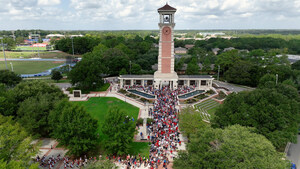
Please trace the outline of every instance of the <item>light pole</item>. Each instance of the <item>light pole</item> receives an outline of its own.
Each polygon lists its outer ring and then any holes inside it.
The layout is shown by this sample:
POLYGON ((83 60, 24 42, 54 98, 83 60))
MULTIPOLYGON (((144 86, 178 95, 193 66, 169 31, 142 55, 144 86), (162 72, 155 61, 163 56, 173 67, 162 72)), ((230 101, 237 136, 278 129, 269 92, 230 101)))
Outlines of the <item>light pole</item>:
POLYGON ((220 69, 220 65, 218 65, 218 74, 217 79, 219 82, 219 77, 220 69))
POLYGON ((131 74, 131 60, 130 62, 130 76, 131 74))
POLYGON ((4 47, 3 41, 3 37, 0 37, 3 51, 4 59, 5 59, 6 69, 8 69, 6 58, 4 47))
POLYGON ((12 73, 14 71, 13 68, 13 66, 12 62, 10 62, 12 73))
POLYGON ((73 37, 71 37, 72 43, 72 48, 73 58, 74 56, 74 50, 73 37))

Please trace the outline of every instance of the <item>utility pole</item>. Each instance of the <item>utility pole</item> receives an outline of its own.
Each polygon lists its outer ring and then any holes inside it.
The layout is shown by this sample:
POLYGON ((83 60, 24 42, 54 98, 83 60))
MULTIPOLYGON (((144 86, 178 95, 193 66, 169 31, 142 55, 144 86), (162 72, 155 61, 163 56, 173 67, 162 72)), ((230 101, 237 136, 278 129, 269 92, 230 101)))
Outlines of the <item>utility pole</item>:
POLYGON ((218 74, 217 79, 219 82, 219 77, 220 69, 220 65, 218 65, 218 74))
POLYGON ((8 70, 7 62, 5 53, 3 41, 3 37, 0 37, 3 51, 4 59, 5 59, 6 69, 8 70))

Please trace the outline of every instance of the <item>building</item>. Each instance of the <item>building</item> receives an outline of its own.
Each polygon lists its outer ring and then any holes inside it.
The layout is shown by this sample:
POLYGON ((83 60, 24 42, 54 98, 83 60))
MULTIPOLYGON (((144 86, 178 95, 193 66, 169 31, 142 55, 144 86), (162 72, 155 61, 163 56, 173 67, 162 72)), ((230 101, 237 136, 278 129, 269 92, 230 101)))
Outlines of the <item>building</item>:
POLYGON ((188 50, 189 50, 195 46, 196 45, 188 44, 186 46, 185 44, 185 48, 188 50))
POLYGON ((186 48, 178 47, 179 48, 175 48, 175 50, 174 50, 176 54, 186 54, 187 53, 187 49, 186 48))
POLYGON ((147 86, 152 85, 155 89, 159 89, 165 86, 169 86, 172 89, 176 89, 183 86, 193 86, 197 90, 203 90, 208 91, 212 86, 212 82, 213 78, 208 75, 178 75, 174 70, 175 57, 174 59, 174 39, 175 15, 176 9, 166 4, 166 5, 158 9, 159 17, 159 22, 160 36, 159 45, 158 62, 157 71, 152 75, 120 75, 119 79, 120 81, 120 87, 123 88, 127 86, 131 86, 138 85, 147 86))
POLYGON ((65 36, 66 35, 58 34, 50 34, 46 36, 47 39, 56 38, 64 38, 65 36))
POLYGON ((29 34, 29 38, 28 36, 29 39, 39 40, 40 39, 40 35, 38 34, 29 34))

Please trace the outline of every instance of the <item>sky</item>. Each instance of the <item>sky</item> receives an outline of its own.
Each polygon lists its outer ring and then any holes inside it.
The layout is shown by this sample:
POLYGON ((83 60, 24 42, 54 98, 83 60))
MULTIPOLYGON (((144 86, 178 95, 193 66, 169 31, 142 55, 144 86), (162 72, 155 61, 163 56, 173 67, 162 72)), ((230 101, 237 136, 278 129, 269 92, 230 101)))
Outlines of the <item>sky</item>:
POLYGON ((170 1, 162 0, 0 0, 0 30, 32 29, 55 30, 154 30, 158 29, 159 16, 157 12, 158 8, 163 6, 167 3, 173 7, 177 8, 175 19, 176 25, 175 29, 179 30, 186 29, 300 29, 300 0, 168 0, 170 1))

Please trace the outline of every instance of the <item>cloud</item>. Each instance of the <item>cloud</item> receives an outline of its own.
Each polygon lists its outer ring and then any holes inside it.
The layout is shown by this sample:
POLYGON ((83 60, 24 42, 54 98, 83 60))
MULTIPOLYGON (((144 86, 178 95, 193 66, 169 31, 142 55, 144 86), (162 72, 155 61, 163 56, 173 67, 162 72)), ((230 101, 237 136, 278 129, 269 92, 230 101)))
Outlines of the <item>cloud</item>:
POLYGON ((48 6, 51 5, 49 6, 54 5, 59 5, 61 2, 61 0, 38 0, 38 5, 45 5, 43 6, 48 5, 48 6))
MULTIPOLYGON (((47 24, 54 23, 58 29, 157 29, 158 16, 157 9, 165 4, 165 0, 62 0, 0 0, 0 20, 7 20, 6 25, 0 24, 1 28, 7 28, 14 27, 16 21, 19 22, 29 23, 34 22, 42 28, 47 28, 47 24), (40 22, 44 23, 41 26, 40 22)), ((208 0, 172 0, 169 4, 177 9, 175 16, 176 28, 180 29, 189 28, 197 29, 216 28, 220 29, 225 28, 262 28, 282 28, 286 25, 293 25, 293 28, 300 28, 300 0, 208 0)), ((21 29, 25 24, 17 28, 21 29)))

